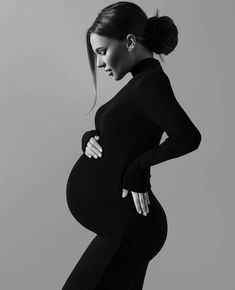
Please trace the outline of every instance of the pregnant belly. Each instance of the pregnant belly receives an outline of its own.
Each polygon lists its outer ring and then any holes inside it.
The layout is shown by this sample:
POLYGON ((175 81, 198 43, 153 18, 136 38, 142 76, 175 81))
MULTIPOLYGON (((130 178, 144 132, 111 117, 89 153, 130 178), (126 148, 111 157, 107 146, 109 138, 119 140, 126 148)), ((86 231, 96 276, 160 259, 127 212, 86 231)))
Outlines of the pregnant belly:
POLYGON ((115 161, 103 156, 100 158, 90 158, 83 154, 82 154, 73 167, 70 173, 67 183, 66 190, 67 202, 70 210, 77 220, 85 226, 91 222, 88 221, 92 218, 92 222, 105 219, 109 219, 112 216, 114 208, 117 204, 117 199, 121 194, 122 189, 121 188, 120 178, 121 174, 120 166, 115 165, 115 161))
POLYGON ((94 157, 89 158, 84 154, 82 154, 77 161, 73 167, 70 173, 67 184, 69 186, 81 195, 86 194, 86 196, 90 194, 95 194, 93 193, 101 194, 103 187, 107 191, 112 183, 119 183, 121 174, 120 162, 118 166, 117 161, 113 160, 107 156, 107 157, 102 156, 101 159, 99 156, 96 160, 94 157))

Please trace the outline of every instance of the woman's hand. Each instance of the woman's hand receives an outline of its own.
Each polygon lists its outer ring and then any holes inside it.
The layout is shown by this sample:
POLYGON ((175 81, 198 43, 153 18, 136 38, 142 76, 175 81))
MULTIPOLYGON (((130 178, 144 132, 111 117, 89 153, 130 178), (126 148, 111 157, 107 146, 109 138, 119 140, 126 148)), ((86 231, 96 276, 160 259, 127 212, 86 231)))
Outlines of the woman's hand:
POLYGON ((89 142, 88 142, 86 147, 85 149, 85 153, 90 159, 93 155, 94 158, 98 158, 98 156, 100 157, 102 156, 101 151, 102 153, 102 149, 98 142, 95 140, 98 140, 100 137, 96 135, 96 136, 90 138, 89 142))
MULTIPOLYGON (((131 191, 135 206, 138 213, 141 214, 143 211, 143 213, 146 217, 149 212, 148 204, 150 204, 150 202, 148 192, 140 193, 135 192, 131 191), (142 211, 141 213, 141 209, 142 207, 142 211)), ((122 196, 123 198, 126 197, 129 191, 127 189, 123 189, 123 193, 122 196)))

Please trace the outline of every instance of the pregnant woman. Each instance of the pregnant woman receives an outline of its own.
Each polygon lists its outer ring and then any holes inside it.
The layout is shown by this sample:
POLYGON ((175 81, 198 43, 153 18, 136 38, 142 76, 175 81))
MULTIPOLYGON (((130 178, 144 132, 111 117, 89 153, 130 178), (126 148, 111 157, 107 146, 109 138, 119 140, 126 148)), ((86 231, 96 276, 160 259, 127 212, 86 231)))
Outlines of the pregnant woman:
POLYGON ((95 128, 84 133, 82 137, 82 154, 73 167, 68 179, 66 192, 68 206, 74 218, 83 226, 96 234, 67 279, 62 290, 142 290, 148 262, 157 255, 165 243, 167 235, 167 220, 165 212, 152 190, 150 179, 150 170, 152 166, 173 158, 179 157, 197 149, 201 141, 201 134, 175 98, 169 79, 163 70, 159 60, 153 57, 153 53, 166 55, 173 51, 178 42, 178 30, 170 17, 158 15, 148 18, 143 10, 135 4, 130 2, 117 2, 106 7, 99 13, 94 22, 87 32, 87 48, 89 61, 96 89, 96 67, 104 69, 110 77, 116 80, 121 80, 129 71, 132 77, 126 85, 113 97, 96 111, 95 118, 95 128), (159 143, 164 132, 168 135, 164 142, 159 143))

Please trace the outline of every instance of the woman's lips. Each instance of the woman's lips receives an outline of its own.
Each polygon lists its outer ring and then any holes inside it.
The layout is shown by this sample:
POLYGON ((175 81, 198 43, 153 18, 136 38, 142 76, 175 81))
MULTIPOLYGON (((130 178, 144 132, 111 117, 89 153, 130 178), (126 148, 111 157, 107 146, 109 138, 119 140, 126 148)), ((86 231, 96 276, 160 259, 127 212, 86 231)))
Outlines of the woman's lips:
POLYGON ((112 75, 113 74, 111 70, 109 70, 107 71, 108 75, 112 75))

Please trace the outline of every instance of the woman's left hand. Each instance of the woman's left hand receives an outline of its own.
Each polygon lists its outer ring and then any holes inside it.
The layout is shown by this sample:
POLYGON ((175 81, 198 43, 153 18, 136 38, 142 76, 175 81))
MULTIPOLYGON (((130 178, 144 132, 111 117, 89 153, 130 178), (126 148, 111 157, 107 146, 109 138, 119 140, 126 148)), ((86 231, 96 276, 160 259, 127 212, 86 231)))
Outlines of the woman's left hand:
MULTIPOLYGON (((131 191, 135 206, 138 213, 141 214, 143 212, 143 213, 146 217, 149 212, 148 204, 150 204, 149 195, 148 197, 148 192, 140 193, 135 192, 131 191), (141 211, 142 208, 142 212, 141 211)), ((123 189, 122 198, 123 196, 123 198, 127 196, 129 191, 127 189, 123 189)))

